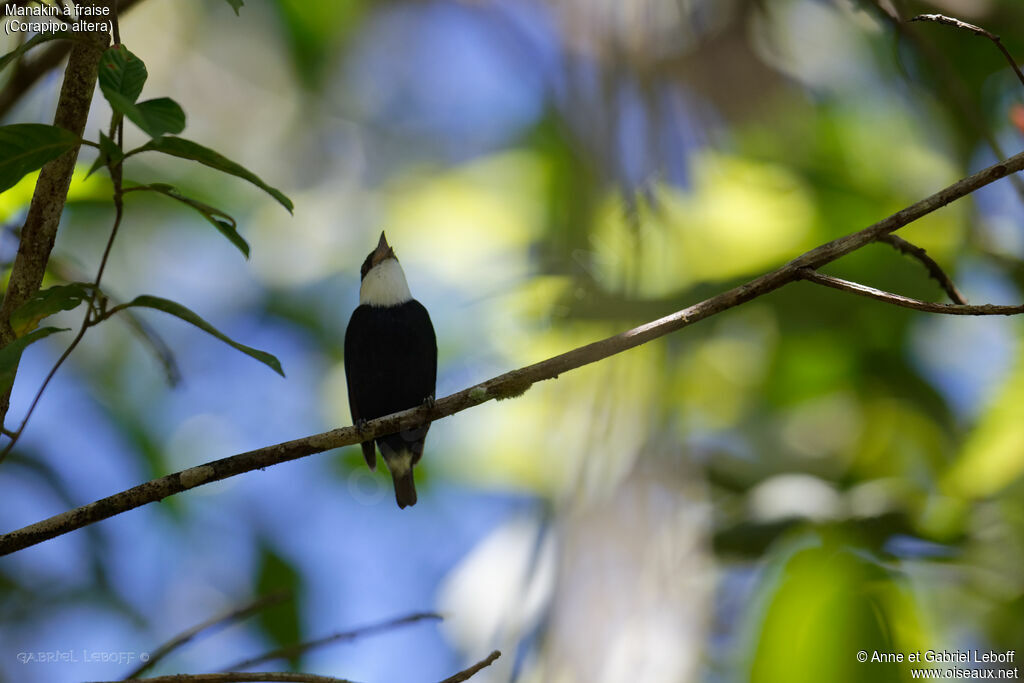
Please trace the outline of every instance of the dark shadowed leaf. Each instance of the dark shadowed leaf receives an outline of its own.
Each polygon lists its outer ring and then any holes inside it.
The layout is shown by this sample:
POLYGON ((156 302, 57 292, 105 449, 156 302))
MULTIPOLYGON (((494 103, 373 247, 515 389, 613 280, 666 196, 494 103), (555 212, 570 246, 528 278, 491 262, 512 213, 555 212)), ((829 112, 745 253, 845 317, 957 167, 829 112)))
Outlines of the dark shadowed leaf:
POLYGON ((233 9, 238 16, 239 14, 239 10, 244 4, 244 0, 225 0, 233 9))
POLYGON ((31 344, 50 335, 58 332, 67 331, 67 328, 46 327, 16 339, 0 350, 0 392, 5 392, 11 387, 14 381, 17 367, 24 349, 31 344))
MULTIPOLYGON (((295 568, 266 544, 261 544, 257 581, 257 590, 260 595, 266 595, 285 590, 292 596, 300 595, 301 579, 295 568)), ((260 611, 258 615, 259 624, 264 632, 277 648, 301 643, 300 621, 297 602, 294 598, 260 611)), ((293 667, 298 667, 298 657, 289 660, 293 667)))
POLYGON ((152 137, 158 137, 169 133, 174 134, 180 133, 185 127, 186 117, 180 105, 171 98, 162 97, 144 101, 137 104, 139 119, 128 117, 152 137))
POLYGON ((119 109, 119 105, 125 101, 133 105, 141 93, 148 74, 144 63, 124 46, 120 45, 107 49, 101 58, 98 77, 100 86, 104 95, 116 110, 125 113, 119 109))
POLYGON ((11 324, 17 337, 22 337, 36 327, 42 319, 60 311, 72 310, 80 305, 84 301, 88 300, 92 292, 93 284, 81 282, 54 286, 38 292, 24 304, 14 311, 11 317, 11 324))
POLYGON ((41 124, 28 123, 0 126, 0 192, 7 190, 27 174, 40 168, 45 164, 71 149, 79 143, 79 139, 74 133, 59 127, 41 124))
POLYGON ((101 167, 111 163, 115 163, 121 161, 124 156, 123 150, 110 138, 101 131, 99 133, 99 140, 100 152, 87 173, 87 177, 101 167))
POLYGON ((143 295, 121 306, 125 307, 145 307, 166 312, 194 325, 249 356, 265 364, 283 377, 284 374, 278 359, 271 354, 238 343, 226 336, 188 308, 176 302, 158 297, 143 295))
POLYGON ((272 196, 291 213, 294 207, 290 199, 280 191, 266 184, 257 176, 240 165, 226 158, 218 153, 195 142, 182 138, 170 136, 155 139, 134 151, 156 151, 173 156, 193 160, 215 169, 246 180, 260 188, 272 196))
POLYGON ((133 103, 126 97, 118 93, 110 92, 106 96, 112 107, 134 123, 151 137, 155 138, 168 133, 179 133, 185 128, 185 114, 181 107, 173 100, 169 98, 158 98, 138 103, 133 103))
POLYGON ((143 187, 177 200, 195 209, 242 252, 248 260, 250 253, 250 247, 246 240, 238 233, 236 221, 228 214, 216 208, 181 194, 171 185, 159 183, 154 183, 143 187))

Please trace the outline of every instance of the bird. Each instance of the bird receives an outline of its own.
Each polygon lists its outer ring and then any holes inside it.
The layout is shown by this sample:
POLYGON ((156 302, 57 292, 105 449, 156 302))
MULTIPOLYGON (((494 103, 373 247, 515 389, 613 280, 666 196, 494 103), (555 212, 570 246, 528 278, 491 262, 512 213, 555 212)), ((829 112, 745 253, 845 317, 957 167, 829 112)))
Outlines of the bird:
MULTIPOLYGON (((359 304, 353 312, 346 329, 344 343, 344 362, 351 415, 355 425, 360 426, 369 420, 424 404, 433 405, 437 370, 437 348, 436 335, 427 309, 412 296, 402 267, 382 230, 378 244, 362 263, 359 304)), ((361 443, 363 455, 370 469, 375 470, 377 448, 393 478, 396 501, 400 510, 417 502, 413 470, 423 453, 429 422, 419 427, 387 435, 361 443)))

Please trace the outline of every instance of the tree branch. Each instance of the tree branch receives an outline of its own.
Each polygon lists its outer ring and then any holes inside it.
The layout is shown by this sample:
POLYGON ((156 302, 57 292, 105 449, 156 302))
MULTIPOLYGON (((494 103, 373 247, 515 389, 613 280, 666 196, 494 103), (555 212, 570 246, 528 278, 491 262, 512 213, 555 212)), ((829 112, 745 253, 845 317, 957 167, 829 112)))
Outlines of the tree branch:
POLYGON ((121 492, 0 536, 0 555, 8 554, 183 491, 243 473, 419 426, 428 421, 436 421, 493 399, 505 399, 520 395, 537 382, 556 378, 561 374, 633 348, 769 293, 791 282, 806 279, 805 269, 816 269, 856 250, 988 184, 1024 169, 1024 151, 1008 159, 960 180, 938 192, 860 231, 841 237, 807 252, 779 268, 746 283, 662 318, 534 364, 503 374, 439 400, 432 406, 423 405, 366 422, 362 428, 346 427, 237 454, 155 479, 121 492))
MULTIPOLYGON (((0 453, 1 464, 25 430, 46 389, 60 368, 82 340, 88 329, 103 318, 96 313, 96 304, 100 295, 102 279, 115 240, 124 217, 123 188, 123 169, 120 161, 108 164, 113 186, 113 201, 115 209, 115 218, 102 255, 79 330, 73 340, 54 364, 39 388, 18 428, 0 453)), ((123 143, 123 118, 118 112, 114 111, 111 118, 110 135, 117 138, 119 148, 123 143)), ((113 23, 116 34, 118 22, 115 12, 113 23)), ((49 253, 43 265, 44 274, 49 260, 49 253)), ((53 243, 52 239, 49 245, 52 249, 53 243)))
POLYGON ((980 27, 955 18, 939 14, 921 14, 910 19, 911 22, 922 21, 935 22, 971 32, 979 36, 987 38, 994 43, 1001 52, 1022 84, 1024 86, 1024 76, 1013 57, 1002 43, 1000 37, 980 27))
POLYGON ((894 305, 919 311, 942 314, 979 316, 992 315, 1015 315, 1024 313, 1024 305, 995 305, 991 304, 977 305, 952 304, 927 302, 884 291, 868 286, 823 274, 806 268, 799 276, 804 280, 835 289, 848 292, 894 305))
POLYGON ((148 660, 142 663, 126 676, 124 680, 137 679, 141 674, 150 669, 170 653, 189 642, 201 633, 218 626, 225 626, 232 622, 240 621, 264 609, 289 599, 293 596, 287 591, 279 591, 260 598, 248 604, 207 620, 193 627, 186 630, 151 652, 148 660))
MULTIPOLYGON (((977 135, 983 139, 998 159, 1005 156, 1001 146, 989 128, 985 118, 972 98, 961 75, 947 55, 929 42, 922 39, 918 32, 911 30, 898 11, 895 13, 880 0, 868 0, 877 13, 892 26, 895 32, 908 40, 917 51, 939 71, 938 86, 944 90, 947 97, 974 128, 977 135)), ((1014 175, 1011 182, 1020 199, 1024 203, 1024 180, 1014 175)))
POLYGON ((485 667, 489 666, 501 656, 501 652, 495 649, 488 657, 467 669, 440 682, 441 683, 462 683, 470 678, 485 667))
MULTIPOLYGON (((15 338, 9 322, 12 312, 34 295, 40 287, 64 207, 71 179, 80 146, 74 148, 47 164, 41 169, 20 239, 19 247, 0 309, 0 347, 5 346, 15 338)), ((84 131, 97 78, 99 60, 109 38, 102 32, 83 33, 83 41, 73 41, 53 124, 66 129, 80 137, 84 131)), ((10 390, 0 396, 0 425, 4 422, 9 406, 10 390)))
POLYGON ((965 305, 969 302, 964 298, 950 278, 936 261, 927 255, 927 251, 894 234, 889 234, 881 237, 878 241, 887 243, 900 252, 913 257, 920 261, 926 268, 930 276, 937 281, 953 302, 957 304, 965 305))
POLYGON ((272 660, 297 657, 313 649, 333 643, 353 640, 360 637, 387 631, 409 624, 424 620, 443 620, 442 616, 435 613, 416 613, 399 618, 392 619, 352 630, 333 634, 322 638, 276 649, 256 657, 241 661, 225 668, 231 670, 243 670, 272 660))

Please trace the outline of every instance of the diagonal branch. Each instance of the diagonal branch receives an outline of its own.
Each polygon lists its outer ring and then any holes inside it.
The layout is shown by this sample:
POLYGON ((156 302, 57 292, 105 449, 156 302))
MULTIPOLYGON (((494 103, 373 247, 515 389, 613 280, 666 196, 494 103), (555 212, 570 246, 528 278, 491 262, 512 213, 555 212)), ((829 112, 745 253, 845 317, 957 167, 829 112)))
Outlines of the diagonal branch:
POLYGON ((481 670, 489 666, 501 656, 501 651, 495 650, 486 658, 476 664, 461 672, 441 681, 440 683, 462 683, 467 680, 481 670))
POLYGON ((256 657, 241 661, 225 668, 229 670, 242 670, 273 660, 297 657, 313 649, 334 643, 352 640, 360 637, 388 631, 409 624, 424 620, 441 620, 442 616, 435 613, 416 613, 410 615, 373 624, 359 628, 337 633, 321 638, 276 649, 256 657))
POLYGON ((1015 315, 1024 313, 1024 305, 995 305, 991 304, 977 305, 937 303, 922 301, 820 273, 806 268, 799 276, 804 280, 835 289, 848 292, 898 306, 925 312, 954 315, 984 316, 989 315, 1015 315))
POLYGON ((959 291, 951 279, 944 271, 938 263, 927 254, 926 250, 894 234, 889 234, 882 237, 877 241, 887 243, 900 252, 913 257, 920 261, 926 268, 930 276, 937 281, 952 301, 956 304, 966 305, 968 302, 959 291))
POLYGON ((960 180, 932 195, 860 231, 843 236, 807 252, 777 269, 739 286, 664 317, 616 335, 572 350, 540 362, 503 374, 439 400, 432 406, 424 405, 365 422, 362 428, 346 427, 237 454, 165 476, 0 536, 0 555, 8 554, 183 491, 243 473, 419 426, 428 421, 436 421, 493 399, 505 399, 520 395, 537 382, 556 378, 561 374, 633 348, 769 293, 789 283, 804 279, 804 269, 815 269, 840 258, 986 185, 1024 169, 1024 151, 960 180))
POLYGON ((184 631, 152 652, 148 659, 127 675, 124 680, 137 679, 141 674, 150 669, 170 653, 189 642, 201 633, 217 627, 223 627, 231 623, 245 619, 262 610, 291 598, 291 594, 287 591, 279 591, 263 597, 243 606, 212 618, 184 631))

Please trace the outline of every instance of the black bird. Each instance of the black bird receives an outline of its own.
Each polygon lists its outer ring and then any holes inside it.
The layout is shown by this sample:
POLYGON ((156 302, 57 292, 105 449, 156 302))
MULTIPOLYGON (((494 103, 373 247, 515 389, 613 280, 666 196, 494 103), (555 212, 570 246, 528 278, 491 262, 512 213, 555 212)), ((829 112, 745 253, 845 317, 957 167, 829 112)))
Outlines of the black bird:
MULTIPOLYGON (((436 337, 428 312, 422 304, 412 298, 403 270, 382 231, 378 245, 366 258, 361 269, 360 304, 352 314, 345 335, 344 359, 351 415, 356 424, 433 401, 436 381, 437 352, 436 337)), ((376 444, 393 478, 397 504, 401 509, 415 504, 417 500, 412 469, 422 456, 429 423, 421 427, 377 438, 376 444)), ((364 457, 371 470, 375 469, 376 461, 374 439, 361 444, 364 457)))

